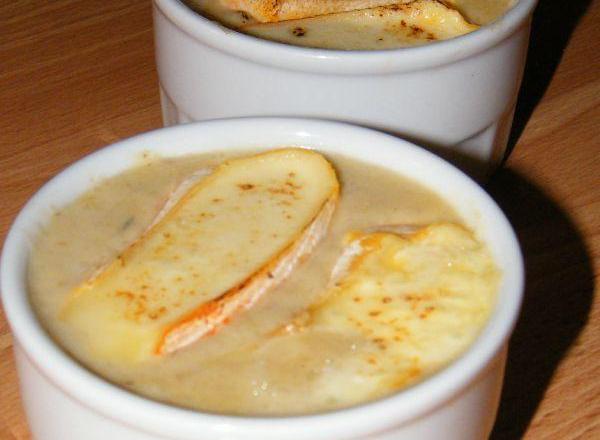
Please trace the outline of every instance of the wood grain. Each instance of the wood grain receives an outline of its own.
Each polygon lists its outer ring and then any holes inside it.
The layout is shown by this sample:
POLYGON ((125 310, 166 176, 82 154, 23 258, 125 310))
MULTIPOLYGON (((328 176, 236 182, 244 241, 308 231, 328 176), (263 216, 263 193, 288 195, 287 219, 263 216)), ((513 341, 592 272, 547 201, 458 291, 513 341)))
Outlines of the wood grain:
MULTIPOLYGON (((514 149, 504 168, 497 172, 488 185, 489 192, 507 212, 521 239, 527 266, 527 291, 523 314, 512 341, 505 390, 493 439, 600 439, 600 299, 597 294, 600 263, 600 1, 576 0, 567 3, 543 0, 535 16, 531 50, 513 132, 514 149)), ((1 243, 18 210, 41 184, 70 163, 101 146, 161 125, 157 81, 154 65, 150 1, 132 2, 124 0, 56 1, 19 0, 0 3, 0 232, 1 243)), ((0 439, 30 439, 19 400, 18 385, 12 357, 12 341, 4 315, 0 313, 0 439)))

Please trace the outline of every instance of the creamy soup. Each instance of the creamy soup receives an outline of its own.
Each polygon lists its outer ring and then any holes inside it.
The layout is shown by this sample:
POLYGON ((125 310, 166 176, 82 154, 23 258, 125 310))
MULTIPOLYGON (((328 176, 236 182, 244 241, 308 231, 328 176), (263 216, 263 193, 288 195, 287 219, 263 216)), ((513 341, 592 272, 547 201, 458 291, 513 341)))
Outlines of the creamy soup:
POLYGON ((203 15, 219 22, 228 27, 257 37, 293 45, 331 49, 354 50, 366 50, 387 49, 419 45, 452 38, 469 33, 496 20, 514 5, 517 0, 449 0, 445 1, 429 0, 339 0, 331 2, 284 0, 277 2, 257 0, 185 0, 188 5, 203 15))
MULTIPOLYGON (((37 237, 29 267, 30 297, 39 319, 52 337, 86 367, 126 389, 163 402, 204 411, 248 415, 292 415, 337 409, 380 398, 420 381, 446 366, 471 344, 486 321, 493 306, 498 275, 482 247, 470 238, 460 252, 474 248, 485 262, 449 258, 447 266, 455 262, 460 268, 442 280, 443 287, 427 288, 420 279, 408 284, 415 291, 389 292, 371 286, 402 282, 396 265, 427 267, 427 252, 435 252, 435 245, 419 255, 395 241, 394 233, 369 234, 375 226, 396 225, 458 224, 461 220, 445 201, 416 183, 384 169, 337 156, 329 158, 335 166, 341 186, 340 198, 327 234, 312 254, 280 285, 260 299, 251 309, 238 314, 216 333, 174 353, 134 362, 96 357, 87 340, 60 317, 69 293, 137 239, 151 224, 171 192, 194 171, 221 163, 229 154, 207 154, 174 159, 145 157, 139 166, 100 183, 71 204, 56 211, 37 237), (392 258, 384 253, 367 255, 353 275, 331 286, 332 272, 348 241, 348 233, 354 231, 371 243, 389 241, 392 258), (459 274, 479 273, 476 286, 466 285, 459 274), (351 293, 344 297, 339 288, 351 293)), ((441 240, 446 232, 431 236, 433 241, 441 240)))

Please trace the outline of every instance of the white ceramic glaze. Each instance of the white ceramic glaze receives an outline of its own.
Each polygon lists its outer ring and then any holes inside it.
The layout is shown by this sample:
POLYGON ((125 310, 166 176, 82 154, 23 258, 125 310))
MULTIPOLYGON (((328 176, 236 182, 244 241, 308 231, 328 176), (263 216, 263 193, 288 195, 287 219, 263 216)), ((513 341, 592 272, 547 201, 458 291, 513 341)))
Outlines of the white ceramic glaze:
POLYGON ((485 192, 465 175, 433 154, 392 136, 342 123, 300 119, 270 118, 246 118, 181 125, 140 135, 105 148, 72 165, 49 182, 27 203, 11 227, 4 246, 0 268, 3 307, 14 335, 16 357, 24 405, 34 438, 38 440, 159 440, 348 440, 352 439, 395 440, 477 440, 486 438, 493 424, 500 393, 508 339, 518 314, 523 291, 523 264, 517 240, 506 218, 485 192), (488 245, 503 274, 497 305, 489 322, 471 348, 449 367, 419 384, 382 400, 344 410, 309 416, 266 418, 235 417, 201 413, 169 406, 140 397, 114 386, 89 372, 69 357, 51 340, 38 323, 27 299, 27 264, 33 240, 52 211, 74 199, 100 179, 120 172, 136 163, 142 153, 148 151, 164 156, 178 156, 201 151, 247 148, 261 149, 281 146, 300 146, 314 148, 326 153, 340 153, 369 163, 381 165, 422 183, 447 200, 488 245))
POLYGON ((266 41, 229 30, 195 13, 178 0, 154 0, 155 45, 164 122, 167 126, 184 122, 239 116, 305 116, 347 121, 389 132, 425 145, 479 175, 499 164, 505 151, 528 45, 531 15, 537 0, 522 0, 499 20, 473 33, 454 39, 418 47, 379 51, 341 51, 304 48, 266 41))

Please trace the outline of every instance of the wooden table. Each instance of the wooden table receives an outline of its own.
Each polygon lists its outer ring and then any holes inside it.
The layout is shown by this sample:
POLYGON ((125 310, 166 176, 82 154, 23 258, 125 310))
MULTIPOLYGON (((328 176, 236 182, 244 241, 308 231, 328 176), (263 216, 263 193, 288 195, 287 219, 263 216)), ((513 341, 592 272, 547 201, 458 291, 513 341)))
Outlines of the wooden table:
MULTIPOLYGON (((528 270, 526 300, 523 313, 512 342, 504 395, 493 439, 600 439, 600 299, 597 286, 600 263, 600 2, 542 0, 535 17, 531 51, 513 133, 514 148, 506 166, 495 175, 487 188, 508 214, 521 238, 528 270)), ((161 125, 156 74, 154 66, 150 1, 116 0, 36 0, 10 0, 0 5, 0 237, 2 241, 15 214, 42 183, 73 161, 106 144, 161 125)), ((4 315, 0 314, 0 439, 30 439, 21 407, 11 348, 12 341, 4 315)))

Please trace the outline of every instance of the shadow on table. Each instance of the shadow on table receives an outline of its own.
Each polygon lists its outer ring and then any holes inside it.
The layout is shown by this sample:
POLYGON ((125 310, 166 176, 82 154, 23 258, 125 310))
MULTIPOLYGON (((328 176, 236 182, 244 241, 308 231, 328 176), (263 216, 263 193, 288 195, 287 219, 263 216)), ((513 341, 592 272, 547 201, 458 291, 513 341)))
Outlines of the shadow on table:
POLYGON ((562 58, 563 52, 580 19, 591 4, 592 0, 572 0, 568 2, 553 0, 540 0, 533 18, 530 46, 521 89, 508 145, 507 156, 514 148, 533 112, 546 91, 562 58))
POLYGON ((594 295, 594 283, 590 257, 580 233, 564 211, 532 184, 510 170, 505 169, 497 172, 487 185, 487 190, 505 212, 518 234, 525 259, 526 273, 525 299, 522 312, 510 345, 504 388, 498 418, 490 440, 517 440, 524 435, 541 401, 555 371, 568 352, 576 346, 576 339, 587 322, 594 295))
MULTIPOLYGON (((525 299, 521 316, 511 342, 504 387, 498 417, 490 440, 516 440, 523 437, 561 360, 574 345, 579 334, 587 322, 593 299, 594 287, 591 259, 581 236, 567 215, 551 200, 523 178, 508 170, 500 170, 487 185, 487 189, 506 213, 518 233, 525 259, 527 275, 525 299)), ((573 0, 569 3, 541 0, 534 15, 529 53, 508 146, 508 155, 515 147, 536 107, 544 95, 560 62, 565 48, 580 19, 591 4, 591 0, 573 0)))

